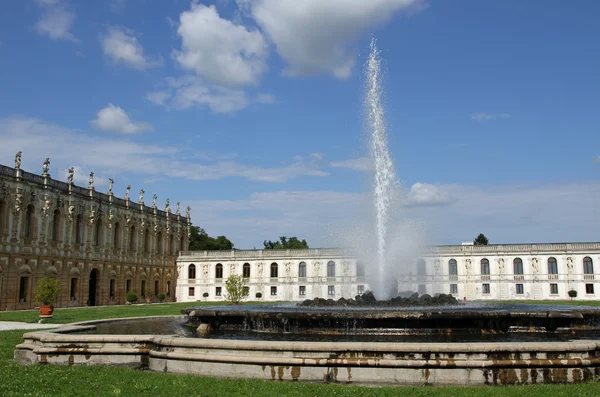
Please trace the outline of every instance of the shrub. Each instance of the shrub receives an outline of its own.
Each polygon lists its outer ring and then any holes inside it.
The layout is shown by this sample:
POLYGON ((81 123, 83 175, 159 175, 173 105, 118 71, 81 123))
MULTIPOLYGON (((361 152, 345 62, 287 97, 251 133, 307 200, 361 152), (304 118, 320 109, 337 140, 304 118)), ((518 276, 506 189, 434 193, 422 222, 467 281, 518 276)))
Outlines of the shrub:
POLYGON ((159 293, 157 294, 157 298, 161 303, 165 298, 165 294, 163 293, 159 293))
POLYGON ((262 294, 261 292, 257 292, 255 296, 257 298, 262 298, 262 294))
POLYGON ((568 294, 571 299, 576 298, 577 296, 577 291, 575 290, 571 290, 567 292, 569 293, 568 294))
POLYGON ((204 292, 203 295, 204 298, 206 298, 210 295, 209 294, 208 292, 204 292))
POLYGON ((126 298, 127 302, 132 303, 137 301, 138 299, 137 294, 130 292, 126 294, 126 298))
POLYGON ((225 290, 226 288, 225 298, 233 304, 238 304, 246 297, 247 297, 249 292, 247 287, 244 282, 244 280, 241 276, 237 275, 230 275, 225 283, 225 290))
POLYGON ((52 305, 54 304, 60 294, 61 290, 61 285, 59 280, 52 278, 44 277, 38 281, 35 288, 34 295, 35 301, 45 306, 52 305))

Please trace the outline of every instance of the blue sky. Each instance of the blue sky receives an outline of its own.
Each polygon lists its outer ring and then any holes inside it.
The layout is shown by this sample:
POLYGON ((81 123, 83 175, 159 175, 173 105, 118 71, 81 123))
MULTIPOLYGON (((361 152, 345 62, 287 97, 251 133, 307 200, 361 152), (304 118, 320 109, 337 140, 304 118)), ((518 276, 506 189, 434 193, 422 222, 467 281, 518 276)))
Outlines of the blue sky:
POLYGON ((201 1, 117 0, 92 2, 69 0, 7 0, 0 5, 0 164, 13 165, 15 151, 23 150, 23 168, 39 173, 44 157, 51 158, 51 175, 65 180, 68 167, 76 166, 76 181, 85 186, 90 170, 95 172, 97 189, 105 190, 109 176, 115 179, 115 192, 121 197, 128 183, 135 192, 144 187, 148 203, 153 194, 192 206, 193 223, 203 227, 212 235, 225 234, 240 248, 260 247, 263 240, 291 234, 306 239, 313 247, 339 244, 331 235, 350 220, 367 212, 370 175, 362 107, 364 81, 362 72, 371 38, 376 37, 385 69, 385 100, 391 150, 400 182, 404 217, 425 227, 430 244, 457 244, 483 232, 494 242, 597 241, 600 233, 600 98, 600 55, 598 51, 600 2, 582 0, 574 4, 550 0, 529 1, 309 0, 236 0, 201 1))

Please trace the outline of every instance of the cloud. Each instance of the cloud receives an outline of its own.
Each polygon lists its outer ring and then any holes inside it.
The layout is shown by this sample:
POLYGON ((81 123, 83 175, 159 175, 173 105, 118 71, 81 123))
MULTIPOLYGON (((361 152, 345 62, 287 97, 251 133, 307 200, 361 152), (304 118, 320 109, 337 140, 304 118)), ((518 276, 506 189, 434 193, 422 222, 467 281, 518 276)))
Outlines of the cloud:
POLYGON ((501 113, 493 114, 482 112, 478 112, 471 115, 471 119, 479 121, 486 121, 499 118, 500 119, 504 119, 512 117, 511 114, 505 113, 501 113))
POLYGON ((336 168, 348 168, 353 170, 364 171, 369 171, 373 170, 373 165, 372 160, 368 157, 362 157, 340 161, 330 163, 330 166, 336 168))
POLYGON ((107 33, 100 38, 103 54, 115 64, 123 64, 133 69, 142 70, 160 65, 161 59, 151 59, 145 56, 142 46, 131 30, 119 27, 109 27, 107 33))
POLYGON ((272 104, 276 103, 276 100, 274 96, 270 94, 263 93, 259 93, 256 97, 256 102, 263 104, 272 104))
POLYGON ((597 155, 594 159, 594 162, 596 162, 600 163, 600 155, 598 157, 597 155))
POLYGON ((80 41, 70 31, 72 25, 75 20, 75 15, 73 12, 69 11, 56 0, 36 0, 36 2, 39 6, 44 7, 40 20, 36 23, 35 28, 38 33, 42 35, 46 35, 53 40, 65 40, 77 43, 80 41))
POLYGON ((266 57, 268 53, 267 42, 259 31, 248 29, 244 26, 220 17, 215 6, 207 6, 196 3, 192 3, 191 9, 181 13, 179 26, 177 32, 182 41, 181 50, 173 52, 173 56, 184 69, 193 71, 210 83, 226 87, 236 87, 256 84, 266 69, 266 57))
MULTIPOLYGON (((83 167, 79 165, 73 165, 74 171, 73 180, 74 184, 83 187, 87 187, 89 183, 89 177, 91 170, 83 167)), ((104 187, 108 186, 108 177, 100 176, 96 173, 94 175, 94 186, 97 190, 100 187, 104 187)), ((63 180, 67 180, 69 172, 68 173, 68 169, 59 169, 58 172, 59 179, 63 180)))
POLYGON ((276 167, 260 166, 216 159, 211 162, 200 162, 194 149, 187 146, 174 146, 167 144, 153 145, 134 142, 125 139, 115 138, 96 137, 74 130, 42 122, 38 119, 14 116, 0 119, 0 159, 7 159, 1 163, 11 162, 17 151, 23 150, 23 169, 40 170, 44 157, 51 157, 53 167, 66 169, 75 164, 103 175, 135 175, 135 179, 164 177, 198 181, 203 180, 217 180, 225 178, 241 178, 254 181, 282 183, 291 179, 306 176, 323 177, 328 175, 312 157, 305 159, 298 159, 276 167))
POLYGON ((424 183, 418 183, 413 184, 404 201, 404 205, 408 207, 445 205, 450 203, 453 201, 450 196, 439 187, 435 185, 424 183))
POLYGON ((135 122, 131 121, 128 114, 121 108, 112 104, 107 104, 109 105, 97 112, 97 118, 90 122, 94 127, 103 131, 110 131, 125 134, 134 134, 146 131, 153 131, 153 128, 151 124, 146 122, 135 122))
POLYGON ((388 21, 398 11, 414 11, 425 7, 425 2, 418 0, 334 0, 330 1, 316 0, 257 0, 253 2, 245 0, 237 0, 238 6, 243 14, 250 14, 275 45, 279 54, 288 63, 284 73, 291 75, 305 75, 321 73, 329 73, 339 78, 349 77, 355 64, 356 54, 355 43, 362 34, 388 21))

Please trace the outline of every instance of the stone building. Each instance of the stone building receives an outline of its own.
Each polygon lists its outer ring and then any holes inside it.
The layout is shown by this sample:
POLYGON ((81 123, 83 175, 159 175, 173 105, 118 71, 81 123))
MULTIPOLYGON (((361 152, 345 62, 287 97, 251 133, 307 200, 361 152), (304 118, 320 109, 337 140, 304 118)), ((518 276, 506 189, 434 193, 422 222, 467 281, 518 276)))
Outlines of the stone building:
MULTIPOLYGON (((546 244, 490 245, 483 246, 463 245, 430 247, 411 263, 398 264, 393 274, 386 275, 397 280, 398 290, 432 294, 443 293, 470 300, 569 299, 568 291, 575 290, 579 300, 597 300, 600 296, 599 286, 600 243, 554 243, 546 244)), ((317 298, 351 298, 369 289, 369 276, 375 273, 355 258, 350 251, 339 249, 308 249, 304 250, 250 250, 182 252, 178 260, 177 301, 224 300, 225 281, 230 274, 242 275, 249 288, 249 299, 255 300, 258 292, 262 301, 291 301, 317 298)))
POLYGON ((123 199, 113 195, 111 178, 107 194, 95 191, 93 173, 90 174, 87 189, 73 184, 74 168, 70 169, 67 183, 52 179, 49 172, 49 158, 44 162, 41 176, 21 170, 21 151, 16 155, 14 168, 0 165, 0 310, 28 309, 37 306, 33 296, 36 282, 45 276, 55 277, 61 281, 62 293, 55 306, 62 307, 124 304, 126 292, 135 292, 139 299, 149 294, 154 296, 162 292, 167 296, 166 300, 174 300, 176 281, 176 259, 179 251, 187 250, 190 224, 190 208, 180 215, 179 202, 172 213, 167 199, 164 211, 157 208, 155 195, 150 206, 144 205, 144 190, 140 191, 137 203, 131 200, 129 185, 123 199))

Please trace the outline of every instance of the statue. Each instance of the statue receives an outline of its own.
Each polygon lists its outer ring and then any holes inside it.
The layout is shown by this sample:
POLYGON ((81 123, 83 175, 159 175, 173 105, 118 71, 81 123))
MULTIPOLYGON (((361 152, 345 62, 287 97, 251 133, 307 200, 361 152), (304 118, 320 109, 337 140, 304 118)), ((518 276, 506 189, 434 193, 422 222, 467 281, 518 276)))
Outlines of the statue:
POLYGON ((208 279, 208 274, 209 268, 208 270, 208 265, 203 265, 203 269, 204 279, 208 279))
POLYGON ((22 152, 20 151, 18 151, 15 157, 15 169, 20 169, 21 162, 21 158, 22 152))
POLYGON ((165 204, 165 211, 169 213, 170 211, 170 202, 169 198, 167 198, 165 204))
POLYGON ((90 224, 94 224, 95 222, 96 213, 94 208, 92 207, 90 210, 89 218, 90 224))
POLYGON ((236 264, 232 263, 230 265, 230 275, 234 275, 236 272, 236 264))
POLYGON ((72 167, 68 169, 68 183, 71 184, 73 183, 74 175, 74 167, 72 167))
POLYGON ((131 187, 130 185, 127 185, 125 196, 125 200, 129 200, 129 198, 131 187))
POLYGON ((143 203, 144 193, 145 193, 144 189, 141 189, 139 193, 139 203, 141 204, 143 203))
POLYGON ((46 158, 43 164, 42 176, 43 175, 47 175, 49 170, 49 167, 50 163, 49 158, 46 158))
POLYGON ((15 212, 19 212, 21 209, 22 208, 23 196, 21 188, 17 188, 15 200, 15 212))
POLYGON ((186 208, 186 218, 188 218, 189 220, 191 213, 191 208, 192 207, 188 206, 186 208))
POLYGON ((45 197, 44 204, 42 208, 42 211, 44 216, 48 216, 49 214, 50 204, 50 200, 48 196, 46 195, 45 197))
POLYGON ((438 273, 440 268, 441 262, 441 260, 439 259, 435 259, 434 262, 434 266, 436 273, 438 273))
POLYGON ((470 276, 471 274, 471 259, 466 259, 465 262, 465 267, 467 276, 470 276))
POLYGON ((263 262, 259 262, 257 266, 258 270, 259 277, 262 276, 263 272, 263 262))
POLYGON ((571 257, 567 257, 566 261, 566 265, 568 270, 568 274, 572 274, 573 270, 573 258, 571 257))
POLYGON ((180 202, 177 202, 176 205, 176 214, 179 215, 180 213, 180 202))
POLYGON ((114 181, 112 178, 109 178, 108 195, 112 195, 113 194, 112 192, 114 181))
POLYGON ((289 278, 290 275, 291 269, 291 262, 286 262, 285 264, 285 268, 286 274, 289 278))
POLYGON ((320 263, 319 261, 315 261, 313 265, 314 267, 314 274, 318 276, 319 274, 320 267, 320 263))
POLYGON ((152 207, 155 208, 156 208, 156 204, 157 196, 158 195, 154 194, 152 200, 152 207))
POLYGON ((499 273, 502 274, 504 273, 504 260, 503 258, 499 258, 498 261, 499 273))
POLYGON ((88 186, 89 189, 93 189, 94 179, 94 173, 92 172, 90 172, 88 186))
POLYGON ((73 221, 75 212, 75 206, 70 203, 68 209, 68 216, 70 221, 73 221))
POLYGON ((539 271, 538 259, 534 257, 533 259, 532 257, 532 263, 533 273, 538 275, 539 271))

